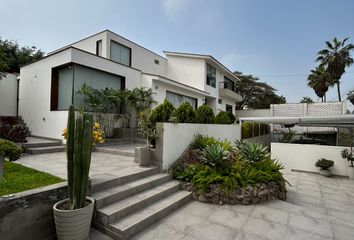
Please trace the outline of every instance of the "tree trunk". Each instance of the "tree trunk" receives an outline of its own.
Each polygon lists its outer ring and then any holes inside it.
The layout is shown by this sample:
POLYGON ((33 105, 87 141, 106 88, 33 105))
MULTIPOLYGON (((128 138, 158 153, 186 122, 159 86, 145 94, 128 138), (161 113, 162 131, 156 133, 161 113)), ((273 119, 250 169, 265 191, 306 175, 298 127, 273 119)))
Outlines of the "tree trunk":
POLYGON ((341 96, 340 87, 340 83, 338 79, 337 86, 338 97, 338 101, 342 102, 341 101, 341 96))

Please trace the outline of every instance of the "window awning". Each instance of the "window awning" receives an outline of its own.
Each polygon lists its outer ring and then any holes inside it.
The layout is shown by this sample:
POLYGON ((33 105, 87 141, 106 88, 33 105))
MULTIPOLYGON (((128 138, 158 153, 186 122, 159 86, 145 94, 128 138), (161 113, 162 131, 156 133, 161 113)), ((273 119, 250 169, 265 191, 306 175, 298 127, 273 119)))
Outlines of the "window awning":
POLYGON ((249 117, 239 118, 240 122, 246 122, 244 121, 261 123, 276 124, 295 124, 300 126, 323 127, 354 127, 354 114, 347 114, 349 115, 331 116, 321 116, 287 117, 249 117))

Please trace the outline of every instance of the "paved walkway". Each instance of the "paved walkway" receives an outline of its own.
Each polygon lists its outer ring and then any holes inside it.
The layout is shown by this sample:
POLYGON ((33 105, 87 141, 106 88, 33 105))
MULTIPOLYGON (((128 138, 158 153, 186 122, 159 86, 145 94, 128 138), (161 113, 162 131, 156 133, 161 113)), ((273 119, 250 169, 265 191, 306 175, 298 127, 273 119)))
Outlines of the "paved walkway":
MULTIPOLYGON (((284 175, 292 185, 287 187, 288 191, 288 198, 286 202, 278 200, 251 206, 236 205, 232 206, 226 205, 216 205, 206 204, 194 201, 177 210, 173 213, 150 227, 135 237, 135 240, 163 239, 198 240, 218 239, 223 240, 239 240, 246 239, 255 240, 276 239, 346 240, 354 240, 354 181, 346 178, 334 177, 328 178, 315 174, 292 172, 284 175)), ((96 175, 109 174, 119 174, 119 172, 135 170, 138 168, 131 157, 95 152, 92 157, 91 176, 94 180, 96 175)), ((30 167, 54 174, 66 179, 66 160, 65 153, 52 153, 39 155, 25 155, 18 162, 30 167)), ((99 232, 93 230, 90 240, 106 240, 111 239, 99 232)))
POLYGON ((334 239, 339 240, 354 240, 354 181, 343 178, 326 178, 316 174, 298 173, 285 174, 286 178, 290 181, 293 186, 288 188, 289 192, 288 202, 278 200, 251 206, 236 205, 232 206, 226 205, 214 205, 197 202, 191 202, 138 235, 133 239, 138 240, 160 239, 179 240, 213 240, 218 239, 229 240, 263 240, 268 239, 275 240, 279 239, 320 240, 334 239))

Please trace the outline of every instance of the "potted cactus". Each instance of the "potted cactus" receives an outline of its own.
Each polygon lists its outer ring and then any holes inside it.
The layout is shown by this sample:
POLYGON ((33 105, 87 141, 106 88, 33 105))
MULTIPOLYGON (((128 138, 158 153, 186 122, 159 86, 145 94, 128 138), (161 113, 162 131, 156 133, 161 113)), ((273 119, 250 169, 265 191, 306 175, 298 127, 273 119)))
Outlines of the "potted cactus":
POLYGON ((334 161, 323 158, 320 158, 315 164, 316 167, 320 167, 319 173, 324 176, 328 177, 331 176, 330 166, 331 168, 334 164, 334 161))
POLYGON ((91 160, 92 140, 92 129, 93 125, 92 114, 84 113, 76 117, 74 106, 70 106, 68 117, 66 150, 67 158, 67 170, 68 192, 69 198, 60 201, 55 204, 53 208, 57 235, 57 239, 61 240, 72 239, 78 240, 83 239, 88 239, 94 207, 94 199, 86 195, 88 187, 89 172, 91 160))

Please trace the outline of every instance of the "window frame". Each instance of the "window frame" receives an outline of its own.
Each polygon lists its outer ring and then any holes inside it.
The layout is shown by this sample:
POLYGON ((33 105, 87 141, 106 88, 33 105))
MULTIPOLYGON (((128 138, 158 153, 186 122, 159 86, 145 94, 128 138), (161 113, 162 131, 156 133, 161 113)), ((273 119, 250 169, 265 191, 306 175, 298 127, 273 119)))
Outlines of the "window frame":
POLYGON ((109 59, 117 63, 121 64, 125 66, 131 67, 132 59, 132 49, 129 47, 116 41, 112 39, 110 41, 110 57, 109 59), (113 60, 111 56, 112 50, 112 42, 123 47, 127 48, 129 51, 129 65, 127 65, 123 63, 116 61, 114 59, 113 60))
POLYGON ((206 63, 207 67, 206 65, 206 84, 211 87, 216 88, 216 68, 211 65, 212 64, 206 63), (208 69, 210 68, 211 73, 209 73, 208 69))
POLYGON ((120 84, 121 86, 121 90, 125 90, 126 84, 126 77, 99 69, 72 62, 70 62, 65 64, 53 67, 52 66, 51 73, 51 88, 50 107, 50 111, 66 111, 69 109, 58 109, 59 86, 59 70, 69 67, 73 68, 73 84, 71 96, 71 104, 73 104, 74 99, 74 95, 75 73, 75 65, 83 67, 88 69, 107 74, 113 75, 120 78, 121 80, 120 84))
POLYGON ((230 112, 228 109, 229 107, 231 110, 231 113, 233 113, 233 106, 229 104, 225 104, 225 110, 226 112, 230 112))
POLYGON ((96 42, 96 55, 98 56, 102 56, 103 46, 103 44, 102 39, 97 41, 96 42), (101 55, 100 53, 101 50, 101 55))

